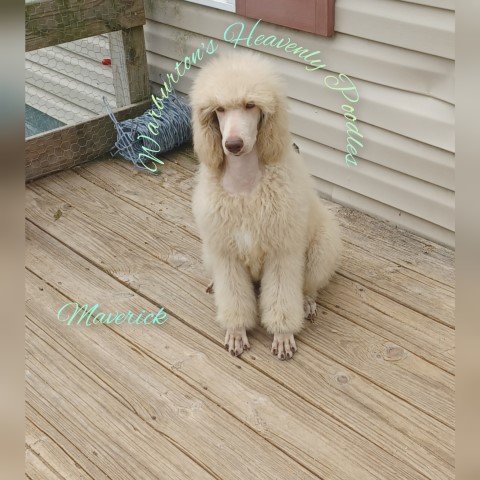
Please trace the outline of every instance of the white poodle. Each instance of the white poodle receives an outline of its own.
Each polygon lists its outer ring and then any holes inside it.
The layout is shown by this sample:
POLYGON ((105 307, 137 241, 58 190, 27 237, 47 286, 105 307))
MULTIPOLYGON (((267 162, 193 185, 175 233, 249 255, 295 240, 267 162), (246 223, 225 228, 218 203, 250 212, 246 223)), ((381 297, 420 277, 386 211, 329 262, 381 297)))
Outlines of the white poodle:
POLYGON ((304 317, 312 319, 316 315, 316 291, 326 286, 335 269, 341 246, 338 227, 334 219, 318 198, 303 160, 293 148, 288 126, 286 97, 279 79, 267 61, 257 54, 235 52, 227 56, 214 59, 198 74, 192 92, 194 147, 200 163, 193 199, 193 212, 202 238, 204 263, 213 282, 218 321, 226 330, 225 345, 232 355, 239 355, 250 346, 245 331, 255 326, 257 315, 257 300, 255 284, 260 284, 259 303, 261 323, 273 336, 272 353, 282 360, 291 358, 296 350, 294 335, 302 329, 304 317))

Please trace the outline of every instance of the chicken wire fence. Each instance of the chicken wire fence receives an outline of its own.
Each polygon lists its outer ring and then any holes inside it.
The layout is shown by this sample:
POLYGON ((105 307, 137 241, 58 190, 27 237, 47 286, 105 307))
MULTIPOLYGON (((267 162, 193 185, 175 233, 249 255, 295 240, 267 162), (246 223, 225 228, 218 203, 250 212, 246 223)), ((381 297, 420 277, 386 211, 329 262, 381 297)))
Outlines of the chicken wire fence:
POLYGON ((108 33, 25 53, 25 116, 26 120, 25 133, 26 137, 37 134, 65 125, 72 125, 106 113, 102 98, 106 97, 110 106, 115 109, 118 105, 116 101, 108 33))
POLYGON ((107 114, 104 98, 113 111, 149 97, 148 73, 146 69, 146 61, 140 60, 142 78, 132 82, 132 75, 127 70, 138 57, 145 56, 142 25, 143 5, 142 0, 84 2, 80 0, 26 0, 26 13, 27 51, 25 55, 25 135, 27 142, 35 139, 35 155, 26 164, 27 170, 32 162, 44 162, 44 165, 35 165, 36 176, 57 160, 52 160, 52 156, 62 157, 74 163, 79 152, 89 148, 94 150, 96 145, 113 145, 115 138, 113 125, 107 114), (95 130, 77 127, 55 138, 55 143, 38 141, 37 137, 60 127, 74 126, 95 120, 95 130), (96 120, 107 115, 107 121, 101 122, 96 120), (31 49, 38 45, 49 45, 43 48, 31 49), (88 36, 92 32, 101 34, 88 36), (57 39, 63 41, 55 44, 57 39), (137 42, 133 45, 126 42, 137 42))

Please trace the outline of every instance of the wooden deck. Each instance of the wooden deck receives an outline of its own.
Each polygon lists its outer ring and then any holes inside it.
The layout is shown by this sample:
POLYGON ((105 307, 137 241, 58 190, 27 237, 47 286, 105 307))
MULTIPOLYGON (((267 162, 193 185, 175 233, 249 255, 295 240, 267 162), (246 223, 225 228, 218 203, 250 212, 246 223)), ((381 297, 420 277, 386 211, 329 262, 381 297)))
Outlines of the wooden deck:
POLYGON ((26 201, 26 414, 26 473, 28 479, 162 479, 275 480, 454 479, 454 255, 451 251, 347 208, 331 204, 342 224, 346 247, 340 268, 330 286, 319 297, 320 308, 316 322, 307 326, 297 339, 299 350, 292 361, 280 362, 269 353, 271 340, 260 327, 249 337, 252 349, 240 358, 232 358, 223 348, 223 333, 214 320, 214 299, 204 291, 208 283, 200 261, 200 242, 189 208, 195 164, 189 149, 171 154, 157 177, 137 172, 124 160, 104 159, 27 184, 26 201), (58 310, 67 303, 98 304, 101 312, 156 312, 164 306, 169 320, 161 325, 69 325, 56 319, 58 310))

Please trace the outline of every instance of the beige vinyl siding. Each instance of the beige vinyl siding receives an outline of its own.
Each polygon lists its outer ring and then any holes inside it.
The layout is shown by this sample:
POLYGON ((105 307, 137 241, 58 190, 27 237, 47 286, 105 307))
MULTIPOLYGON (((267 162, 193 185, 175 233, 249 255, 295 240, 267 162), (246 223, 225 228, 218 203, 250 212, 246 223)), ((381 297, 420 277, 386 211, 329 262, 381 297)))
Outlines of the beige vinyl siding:
MULTIPOLYGON (((293 68, 288 68, 289 61, 272 57, 271 60, 281 68, 286 79, 290 96, 291 126, 293 133, 315 142, 333 147, 341 153, 344 149, 346 140, 345 123, 343 116, 338 114, 341 98, 319 83, 324 74, 317 72, 306 72, 294 62, 293 68), (318 107, 323 103, 323 108, 318 107)), ((427 143, 420 143, 405 135, 400 135, 372 125, 362 123, 361 129, 366 139, 362 155, 381 165, 410 175, 417 176, 428 182, 435 182, 446 188, 453 189, 453 157, 447 151, 433 147, 427 143)), ((150 22, 146 28, 146 43, 157 45, 155 54, 149 51, 148 58, 152 79, 158 79, 160 73, 174 71, 176 59, 168 58, 169 52, 176 48, 175 28, 165 25, 160 29, 152 29, 150 22)), ((453 148, 452 130, 448 125, 444 125, 435 117, 428 114, 428 110, 419 108, 415 117, 417 129, 421 131, 421 122, 429 124, 429 131, 424 133, 431 142, 436 143, 435 128, 443 129, 444 138, 437 139, 443 144, 448 144, 453 148)), ((391 104, 383 104, 396 128, 416 135, 415 125, 409 124, 408 112, 403 114, 404 120, 402 125, 402 112, 397 112, 391 104)), ((361 95, 359 112, 370 110, 369 114, 374 117, 376 111, 382 113, 382 104, 375 98, 370 102, 368 97, 360 86, 360 82, 356 80, 361 95)), ((184 47, 187 52, 194 51, 207 37, 194 34, 183 40, 184 47)), ((196 69, 191 69, 180 81, 177 87, 181 92, 188 92, 195 77, 196 69)), ((401 97, 405 92, 381 87, 401 97)), ((448 110, 453 107, 443 102, 436 102, 448 110)), ((381 125, 382 116, 377 116, 377 123, 381 125)), ((229 48, 229 45, 221 44, 221 48, 229 48)), ((344 168, 344 162, 340 161, 339 167, 344 168)), ((427 102, 428 97, 418 96, 427 102)), ((411 108, 419 106, 413 103, 411 108)))
MULTIPOLYGON (((333 38, 326 38, 262 22, 255 33, 290 38, 299 45, 312 51, 320 50, 326 69, 308 73, 302 60, 280 49, 252 46, 255 50, 262 52, 279 68, 286 80, 289 97, 291 131, 308 165, 320 194, 332 200, 384 218, 421 235, 449 246, 454 246, 454 63, 453 59, 454 3, 448 0, 337 0, 337 32, 333 38), (325 75, 344 73, 354 81, 361 98, 355 107, 359 128, 364 136, 364 148, 359 150, 358 166, 348 168, 345 164, 346 131, 344 118, 341 113, 342 95, 323 86, 325 75)), ((231 13, 179 0, 160 0, 146 3, 147 23, 145 29, 150 78, 158 89, 159 73, 174 72, 175 64, 211 38, 220 46, 215 56, 233 47, 223 40, 224 29, 233 22, 244 21, 247 34, 256 22, 231 13)), ((177 85, 179 92, 188 93, 198 69, 193 66, 177 85)))
POLYGON ((104 95, 112 107, 116 105, 112 71, 111 66, 102 65, 101 60, 110 57, 108 35, 104 34, 25 53, 26 72, 25 99, 27 104, 67 124, 72 124, 88 120, 97 115, 104 115, 106 111, 102 99, 104 95))
POLYGON ((451 59, 454 59, 454 29, 455 25, 453 12, 418 4, 394 0, 336 0, 336 20, 335 31, 396 46, 451 59))
POLYGON ((435 7, 449 10, 454 11, 455 9, 455 0, 393 0, 396 1, 400 1, 433 7, 435 7))

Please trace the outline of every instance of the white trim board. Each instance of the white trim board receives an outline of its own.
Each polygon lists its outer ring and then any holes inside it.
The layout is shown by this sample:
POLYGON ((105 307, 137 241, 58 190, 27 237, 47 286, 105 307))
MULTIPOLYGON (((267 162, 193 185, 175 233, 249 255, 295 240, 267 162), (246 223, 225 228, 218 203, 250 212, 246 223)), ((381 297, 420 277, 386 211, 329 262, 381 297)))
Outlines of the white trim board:
POLYGON ((235 12, 235 0, 183 0, 185 1, 215 8, 231 12, 235 12))

